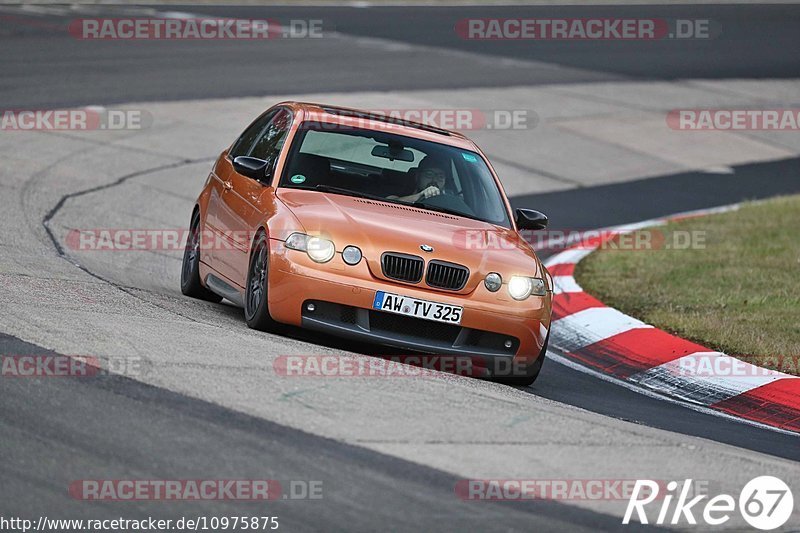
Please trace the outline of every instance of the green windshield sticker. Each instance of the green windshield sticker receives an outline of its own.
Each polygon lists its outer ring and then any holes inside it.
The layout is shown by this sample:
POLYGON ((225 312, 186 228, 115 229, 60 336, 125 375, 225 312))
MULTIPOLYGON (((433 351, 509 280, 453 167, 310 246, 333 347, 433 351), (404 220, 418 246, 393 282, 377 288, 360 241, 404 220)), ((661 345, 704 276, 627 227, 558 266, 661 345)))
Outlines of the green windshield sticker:
POLYGON ((476 163, 479 159, 474 155, 470 153, 462 153, 463 158, 468 162, 472 163, 476 163))
POLYGON ((300 184, 306 181, 306 177, 304 175, 300 174, 295 174, 297 175, 293 175, 290 179, 291 182, 296 184, 300 184))

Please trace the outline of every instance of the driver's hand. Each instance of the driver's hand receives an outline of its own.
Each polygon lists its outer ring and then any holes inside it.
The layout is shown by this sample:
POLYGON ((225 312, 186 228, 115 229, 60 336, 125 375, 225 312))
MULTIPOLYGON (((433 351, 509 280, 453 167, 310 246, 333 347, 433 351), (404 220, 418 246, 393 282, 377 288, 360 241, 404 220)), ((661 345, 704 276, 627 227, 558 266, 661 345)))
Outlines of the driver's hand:
POLYGON ((441 193, 440 189, 434 185, 430 185, 419 193, 419 199, 428 198, 434 196, 440 195, 441 193))

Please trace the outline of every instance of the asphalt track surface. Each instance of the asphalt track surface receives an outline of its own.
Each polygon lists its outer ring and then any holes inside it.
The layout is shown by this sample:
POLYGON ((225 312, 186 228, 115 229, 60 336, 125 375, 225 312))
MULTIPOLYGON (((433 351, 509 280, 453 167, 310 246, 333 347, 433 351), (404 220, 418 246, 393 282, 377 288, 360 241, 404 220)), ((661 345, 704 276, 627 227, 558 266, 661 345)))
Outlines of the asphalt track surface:
MULTIPOLYGON (((365 531, 379 528, 413 530, 523 530, 533 527, 549 530, 566 529, 577 531, 612 530, 618 521, 612 517, 581 510, 566 512, 562 504, 544 501, 520 507, 497 502, 483 507, 450 496, 458 478, 435 470, 238 413, 119 376, 109 375, 88 379, 12 379, 0 392, 0 431, 4 437, 3 485, 0 507, 4 516, 26 514, 78 518, 102 515, 167 519, 198 516, 275 515, 292 531, 365 531), (128 478, 133 471, 138 479, 265 479, 282 481, 282 494, 291 494, 287 480, 303 479, 322 483, 324 497, 318 501, 277 501, 266 504, 255 502, 217 502, 207 505, 153 502, 131 503, 103 502, 102 508, 88 510, 84 502, 64 499, 64 487, 85 476, 87 470, 97 472, 98 478, 128 478)), ((0 336, 0 351, 22 355, 49 353, 41 348, 7 336, 0 336)))
POLYGON ((796 52, 800 47, 800 8, 791 5, 705 6, 552 7, 348 8, 231 7, 179 6, 169 10, 229 17, 321 20, 325 31, 484 54, 491 58, 526 61, 515 69, 501 68, 492 61, 476 63, 474 58, 440 58, 439 51, 385 54, 385 43, 367 41, 356 49, 334 39, 276 39, 265 49, 261 43, 240 41, 188 42, 153 41, 149 42, 79 41, 63 31, 72 17, 37 17, 33 22, 15 14, 0 19, 3 32, 1 100, 6 108, 185 99, 360 90, 397 90, 530 85, 628 79, 730 78, 797 77, 800 73, 796 52), (459 20, 471 17, 572 17, 707 19, 725 30, 713 39, 587 42, 565 41, 506 42, 479 42, 463 40, 452 30, 459 20))
MULTIPOLYGON (((388 64, 382 61, 380 42, 355 59, 344 48, 307 41, 280 43, 280 49, 265 54, 250 42, 168 43, 122 43, 103 43, 92 47, 52 30, 65 24, 64 17, 37 19, 39 26, 3 20, 2 64, 5 72, 0 94, 6 108, 100 104, 342 90, 405 89, 519 85, 633 79, 798 77, 800 7, 792 6, 730 6, 672 7, 594 8, 593 16, 655 16, 723 20, 726 36, 707 42, 691 41, 667 48, 663 43, 640 43, 634 46, 547 43, 534 47, 508 43, 490 49, 455 39, 450 31, 455 20, 472 16, 546 16, 554 8, 390 8, 372 9, 270 8, 269 16, 280 18, 321 18, 338 32, 485 53, 509 59, 541 62, 513 72, 470 69, 469 62, 441 64, 435 54, 411 53, 388 64)), ((107 377, 94 380, 5 380, 0 391, 0 423, 4 452, 0 508, 3 514, 46 513, 77 517, 94 512, 63 496, 65 483, 94 470, 96 477, 183 478, 216 476, 280 479, 321 479, 329 489, 321 505, 277 501, 275 511, 297 530, 452 529, 614 530, 619 519, 557 503, 475 506, 452 497, 454 475, 286 427, 125 378, 107 377)), ((515 198, 514 205, 540 208, 551 216, 555 228, 595 228, 800 190, 800 160, 738 166, 734 177, 695 173, 515 198)), ((797 439, 658 401, 550 362, 530 393, 596 413, 790 459, 800 459, 797 439)), ((265 16, 261 8, 179 8, 183 11, 245 17, 265 16)), ((108 503, 102 514, 157 515, 165 509, 108 503)), ((6 335, 0 338, 0 353, 42 353, 42 349, 6 335)), ((218 504, 204 506, 203 514, 257 513, 247 504, 218 504)), ((370 354, 369 348, 332 339, 304 337, 309 341, 370 354)), ((169 506, 169 516, 197 513, 196 505, 169 506)), ((577 8, 558 8, 561 18, 577 8)))

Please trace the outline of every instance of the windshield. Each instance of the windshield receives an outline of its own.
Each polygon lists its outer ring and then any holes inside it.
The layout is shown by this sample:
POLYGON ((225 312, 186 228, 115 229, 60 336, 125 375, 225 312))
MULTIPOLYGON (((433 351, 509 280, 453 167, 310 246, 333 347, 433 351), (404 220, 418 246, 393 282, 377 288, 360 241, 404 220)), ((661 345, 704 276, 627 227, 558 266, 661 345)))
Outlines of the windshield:
POLYGON ((293 143, 279 186, 372 198, 390 202, 410 204, 423 209, 444 212, 510 227, 508 215, 502 196, 486 163, 478 153, 445 145, 381 131, 345 127, 333 124, 303 123, 293 143))

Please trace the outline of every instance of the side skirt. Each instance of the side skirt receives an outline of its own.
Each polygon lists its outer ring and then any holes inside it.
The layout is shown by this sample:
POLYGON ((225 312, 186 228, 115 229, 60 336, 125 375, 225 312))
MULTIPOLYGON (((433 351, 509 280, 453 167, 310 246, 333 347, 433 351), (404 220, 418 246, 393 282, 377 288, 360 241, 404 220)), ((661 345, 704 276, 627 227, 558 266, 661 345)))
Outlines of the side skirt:
POLYGON ((243 296, 242 292, 240 290, 213 274, 208 274, 205 279, 205 284, 208 289, 231 302, 240 307, 244 307, 243 296))

